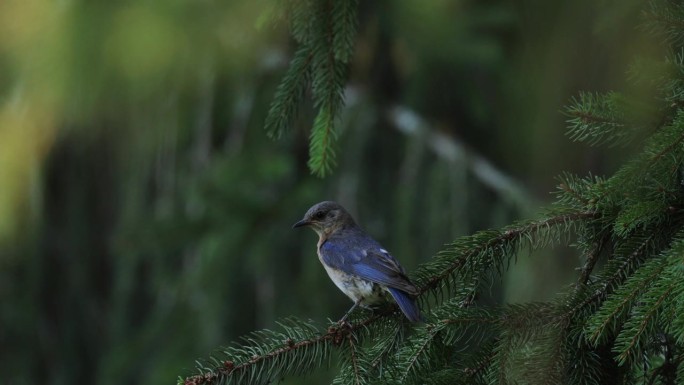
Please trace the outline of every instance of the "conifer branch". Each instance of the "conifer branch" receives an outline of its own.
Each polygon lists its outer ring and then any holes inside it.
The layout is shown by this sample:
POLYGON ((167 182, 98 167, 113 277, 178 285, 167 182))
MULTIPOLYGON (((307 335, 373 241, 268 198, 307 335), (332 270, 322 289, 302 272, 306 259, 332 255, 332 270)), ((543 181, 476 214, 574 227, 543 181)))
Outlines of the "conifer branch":
POLYGON ((650 21, 656 22, 662 26, 669 28, 673 30, 680 30, 684 29, 684 20, 660 13, 656 12, 647 13, 647 16, 650 21))
POLYGON ((476 325, 485 324, 495 324, 499 322, 499 320, 491 317, 459 317, 457 318, 448 318, 439 320, 439 322, 445 325, 456 324, 466 324, 464 325, 472 324, 476 325))
POLYGON ((407 362, 405 359, 405 368, 401 371, 403 372, 399 380, 400 383, 404 383, 411 372, 417 367, 419 358, 429 349, 433 342, 433 340, 441 330, 441 328, 429 325, 424 328, 427 332, 427 336, 422 338, 418 343, 417 347, 413 344, 408 346, 414 351, 409 356, 407 362))
POLYGON ((586 142, 590 145, 596 145, 611 142, 615 144, 625 143, 631 139, 635 132, 625 125, 625 118, 622 106, 626 103, 621 94, 612 92, 604 95, 582 92, 578 98, 573 98, 570 105, 565 109, 565 113, 569 118, 567 122, 569 127, 567 134, 571 140, 586 142))
POLYGON ((627 296, 623 297, 617 306, 605 317, 603 321, 588 338, 591 341, 597 341, 600 335, 610 323, 614 322, 616 317, 618 313, 623 312, 628 305, 632 302, 645 287, 647 285, 659 274, 660 274, 661 270, 656 270, 648 279, 643 281, 640 285, 630 292, 627 296))
POLYGON ((559 184, 559 188, 570 195, 585 206, 588 202, 589 201, 574 189, 570 187, 569 183, 562 182, 559 184))
POLYGON ((293 0, 285 3, 286 12, 290 17, 290 28, 293 36, 300 46, 276 92, 264 125, 269 136, 278 140, 292 125, 307 86, 311 83, 314 105, 318 111, 313 123, 309 140, 309 158, 308 165, 312 173, 320 177, 327 175, 335 166, 335 144, 337 137, 337 121, 344 106, 343 90, 347 79, 348 64, 351 59, 357 27, 358 0, 293 0))
POLYGON ((343 338, 346 331, 339 329, 330 330, 326 333, 315 338, 298 341, 296 342, 290 339, 285 342, 285 346, 262 355, 256 355, 247 361, 236 365, 233 361, 229 360, 223 361, 223 367, 218 367, 209 373, 187 377, 184 381, 184 385, 207 384, 211 384, 219 382, 226 377, 239 375, 243 371, 264 361, 274 359, 295 350, 305 348, 322 342, 335 341, 336 343, 343 338))
MULTIPOLYGON (((533 221, 517 226, 512 226, 497 232, 497 235, 492 237, 484 242, 478 243, 465 250, 458 249, 459 243, 457 242, 453 244, 442 253, 448 253, 453 249, 461 254, 442 270, 442 272, 429 278, 423 283, 419 289, 419 293, 421 294, 434 289, 445 279, 451 275, 457 270, 463 267, 466 261, 474 256, 482 253, 486 250, 501 250, 502 245, 519 240, 523 237, 527 238, 531 234, 543 229, 547 229, 558 225, 581 220, 591 219, 597 217, 597 212, 582 212, 564 213, 538 221, 533 221)), ((477 239, 479 234, 477 234, 471 238, 477 239)))
POLYGON ((353 53, 354 45, 354 39, 356 34, 357 24, 357 13, 359 0, 335 0, 332 4, 332 13, 333 17, 332 30, 332 43, 335 53, 335 59, 345 63, 349 62, 353 53))
POLYGON ((296 117, 299 104, 303 98, 310 76, 310 66, 313 56, 308 47, 303 47, 298 50, 291 62, 286 74, 277 89, 272 103, 265 121, 265 127, 268 136, 274 139, 279 139, 289 128, 296 117))
POLYGON ((314 103, 319 110, 311 130, 308 165, 312 173, 320 177, 327 175, 336 164, 334 144, 337 138, 336 122, 344 105, 343 91, 347 76, 347 66, 344 61, 336 59, 335 44, 335 36, 341 27, 336 27, 340 22, 333 13, 334 9, 334 0, 327 0, 319 4, 319 16, 317 20, 317 37, 313 41, 313 79, 312 84, 314 103))
POLYGON ((587 284, 590 278, 592 272, 596 264, 605 245, 609 239, 606 234, 592 249, 588 255, 586 261, 581 270, 579 279, 578 280, 577 288, 587 284))
POLYGON ((322 177, 329 173, 335 165, 335 154, 333 144, 336 139, 335 124, 335 116, 336 114, 334 106, 329 105, 321 108, 314 122, 311 133, 310 142, 310 156, 308 164, 311 171, 318 176, 322 177))
POLYGON ((547 367, 540 371, 540 375, 544 378, 544 384, 554 385, 562 382, 565 366, 565 355, 564 346, 567 329, 569 325, 569 320, 567 320, 565 324, 557 326, 558 330, 551 332, 556 338, 552 339, 550 342, 550 356, 547 351, 540 352, 549 364, 547 367))
POLYGON ((383 317, 390 313, 390 311, 384 311, 371 315, 371 316, 353 324, 347 324, 330 326, 325 333, 298 340, 291 338, 286 339, 281 346, 264 353, 265 354, 256 354, 247 360, 237 363, 229 359, 222 361, 222 366, 213 367, 209 372, 185 378, 183 382, 186 385, 223 383, 222 381, 238 376, 254 367, 262 364, 266 361, 278 359, 290 353, 320 344, 329 344, 333 346, 339 347, 352 335, 357 332, 366 328, 383 317))
POLYGON ((650 160, 649 165, 653 164, 665 155, 675 149, 678 145, 684 141, 684 133, 682 133, 676 140, 664 148, 659 152, 653 156, 652 156, 650 160))
POLYGON ((489 350, 485 349, 485 351, 490 351, 484 358, 477 361, 475 366, 471 368, 472 367, 465 367, 464 371, 468 378, 472 378, 485 371, 491 364, 495 357, 495 354, 493 350, 489 350))
POLYGON ((380 350, 370 364, 371 369, 376 369, 388 355, 388 354, 394 350, 396 350, 403 337, 403 333, 391 331, 389 333, 388 340, 390 340, 385 343, 380 343, 380 350))
POLYGON ((631 337, 627 346, 618 356, 618 361, 624 363, 633 353, 633 349, 639 341, 650 322, 660 308, 662 304, 675 289, 676 284, 672 283, 667 288, 657 300, 650 308, 646 315, 643 318, 640 323, 637 332, 631 337))
POLYGON ((579 313, 580 310, 606 297, 611 290, 624 280, 627 273, 628 268, 633 265, 636 260, 645 253, 648 246, 654 237, 649 237, 642 241, 639 245, 628 257, 623 260, 615 271, 609 277, 603 278, 601 280, 600 288, 594 290, 593 294, 589 296, 579 303, 557 317, 559 321, 563 319, 568 319, 579 313))
POLYGON ((358 361, 356 348, 356 342, 352 333, 347 334, 347 339, 349 346, 349 350, 350 356, 349 358, 352 364, 352 368, 354 376, 354 385, 361 385, 362 383, 360 370, 360 366, 358 361))
POLYGON ((568 115, 572 117, 579 118, 583 124, 596 123, 606 123, 618 126, 622 126, 622 123, 614 119, 613 119, 588 112, 583 111, 579 110, 572 110, 567 112, 568 115))
POLYGON ((684 29, 684 7, 680 4, 676 2, 663 2, 666 4, 660 4, 662 1, 650 1, 650 9, 644 13, 647 24, 651 32, 663 34, 672 45, 681 44, 684 39, 684 35, 682 32, 684 29))
POLYGON ((503 336, 498 342, 493 352, 493 362, 497 370, 490 373, 491 377, 489 383, 495 383, 504 385, 509 383, 507 379, 508 365, 508 360, 510 356, 510 352, 513 347, 512 338, 509 336, 503 336))

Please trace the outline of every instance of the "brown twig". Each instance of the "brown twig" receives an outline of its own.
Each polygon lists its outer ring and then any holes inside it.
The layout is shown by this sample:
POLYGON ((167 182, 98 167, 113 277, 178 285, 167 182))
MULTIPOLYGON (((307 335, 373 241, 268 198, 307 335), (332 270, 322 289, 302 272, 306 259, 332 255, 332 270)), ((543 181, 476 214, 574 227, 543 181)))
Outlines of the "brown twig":
POLYGON ((653 163, 680 144, 684 139, 684 134, 683 134, 679 136, 677 140, 666 147, 657 154, 653 156, 650 160, 649 165, 653 163))
POLYGON ((581 111, 573 111, 567 112, 567 116, 575 117, 581 119, 585 123, 591 122, 600 123, 609 123, 614 124, 618 126, 624 126, 624 123, 617 120, 599 116, 581 111))
MULTIPOLYGON (((649 237, 636 248, 619 267, 608 280, 609 283, 617 283, 621 282, 623 275, 632 262, 642 254, 646 249, 653 237, 654 236, 649 237)), ((611 284, 605 284, 602 289, 596 291, 590 296, 583 301, 566 312, 556 317, 559 322, 569 317, 572 317, 576 312, 600 298, 608 295, 611 289, 611 284)))
POLYGON ((387 309, 387 310, 376 313, 365 319, 353 324, 346 323, 341 325, 329 327, 326 333, 316 337, 295 342, 294 340, 289 339, 285 342, 285 346, 276 349, 266 354, 259 356, 255 356, 245 362, 237 364, 231 361, 224 361, 222 367, 218 367, 210 373, 191 376, 184 379, 184 385, 212 384, 217 382, 220 378, 237 374, 260 362, 277 357, 292 351, 323 342, 330 342, 338 346, 347 338, 357 330, 362 329, 375 322, 394 311, 394 309, 387 309))
POLYGON ((577 289, 587 284, 590 278, 590 276, 598 260, 605 245, 609 238, 605 235, 594 247, 588 255, 586 261, 582 267, 579 279, 578 278, 577 289))
POLYGON ((354 372, 355 384, 361 385, 360 370, 358 364, 358 360, 356 356, 356 347, 353 335, 350 332, 346 337, 349 343, 350 349, 351 360, 353 367, 354 372))

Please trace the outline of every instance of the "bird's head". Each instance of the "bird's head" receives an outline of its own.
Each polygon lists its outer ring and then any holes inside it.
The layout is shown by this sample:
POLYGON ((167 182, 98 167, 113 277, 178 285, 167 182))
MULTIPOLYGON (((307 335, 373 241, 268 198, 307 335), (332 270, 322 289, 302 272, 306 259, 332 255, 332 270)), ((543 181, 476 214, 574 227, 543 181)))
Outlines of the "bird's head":
POLYGON ((342 206, 335 202, 331 201, 325 201, 316 204, 309 209, 301 220, 294 224, 293 228, 305 226, 310 226, 318 235, 330 234, 344 227, 356 224, 351 216, 342 206))

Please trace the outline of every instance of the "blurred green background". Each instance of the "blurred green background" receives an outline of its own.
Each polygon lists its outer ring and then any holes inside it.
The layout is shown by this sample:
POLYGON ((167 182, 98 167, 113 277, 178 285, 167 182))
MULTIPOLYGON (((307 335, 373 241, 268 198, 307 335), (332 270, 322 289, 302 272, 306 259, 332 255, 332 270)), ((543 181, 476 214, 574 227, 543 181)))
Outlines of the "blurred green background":
MULTIPOLYGON (((351 303, 331 283, 315 256, 315 234, 290 228, 313 203, 329 199, 340 201, 411 272, 456 237, 530 217, 550 200, 560 172, 608 174, 629 154, 629 149, 594 149, 572 143, 565 135, 563 105, 580 90, 602 91, 625 88, 629 63, 633 56, 658 54, 648 36, 639 27, 639 1, 501 0, 361 1, 359 29, 341 126, 337 170, 325 180, 312 177, 306 167, 309 131, 315 110, 306 104, 289 136, 278 142, 267 139, 262 127, 272 96, 296 47, 276 2, 192 0, 104 2, 100 1, 2 0, 0 12, 0 384, 169 384, 192 371, 194 360, 254 329, 275 327, 275 320, 291 315, 318 320, 338 319, 351 303)), ((572 282, 579 259, 571 250, 556 249, 532 258, 523 258, 491 292, 500 301, 544 300, 572 282)), ((309 383, 327 383, 329 372, 310 376, 309 383)))

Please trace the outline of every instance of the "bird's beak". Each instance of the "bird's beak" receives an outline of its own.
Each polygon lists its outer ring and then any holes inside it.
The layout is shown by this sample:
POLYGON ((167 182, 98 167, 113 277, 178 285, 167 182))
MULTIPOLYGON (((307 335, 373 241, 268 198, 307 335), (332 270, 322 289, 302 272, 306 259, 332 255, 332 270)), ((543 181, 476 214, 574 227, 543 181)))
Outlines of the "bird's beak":
POLYGON ((296 228, 309 225, 311 223, 305 219, 302 219, 294 224, 292 228, 296 228))

